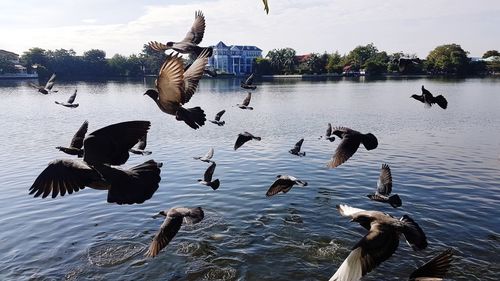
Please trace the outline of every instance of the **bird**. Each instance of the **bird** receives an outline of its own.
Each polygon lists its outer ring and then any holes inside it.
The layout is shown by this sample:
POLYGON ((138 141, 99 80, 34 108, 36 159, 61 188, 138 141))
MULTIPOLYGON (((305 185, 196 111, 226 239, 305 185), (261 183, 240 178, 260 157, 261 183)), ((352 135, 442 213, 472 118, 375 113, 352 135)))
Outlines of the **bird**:
POLYGON ((334 138, 336 137, 332 136, 332 127, 331 123, 328 123, 327 129, 325 135, 325 136, 320 136, 319 140, 320 139, 322 139, 324 137, 325 139, 330 141, 331 142, 332 142, 336 139, 334 138))
POLYGON ((212 56, 213 51, 213 47, 201 47, 197 45, 202 41, 204 34, 206 25, 205 22, 205 18, 202 11, 195 11, 195 19, 193 24, 191 28, 187 33, 185 37, 182 41, 178 42, 174 42, 170 41, 165 44, 155 41, 150 41, 148 44, 152 49, 161 52, 171 49, 177 52, 185 54, 192 54, 197 56, 197 57, 201 55, 201 53, 206 52, 208 57, 212 56))
POLYGON ((160 109, 165 113, 176 116, 176 120, 183 121, 193 129, 197 129, 205 124, 206 116, 204 112, 200 107, 188 108, 181 107, 190 100, 197 88, 199 81, 203 74, 203 70, 208 61, 207 54, 205 50, 193 63, 191 67, 186 71, 184 71, 182 58, 177 55, 168 55, 159 72, 158 78, 156 80, 156 89, 150 89, 146 91, 144 95, 147 95, 154 100, 160 109))
POLYGON ((381 202, 388 203, 395 208, 402 206, 402 202, 400 198, 397 194, 393 195, 390 195, 392 191, 392 177, 390 167, 386 164, 382 164, 380 175, 377 184, 377 189, 375 193, 369 194, 366 196, 372 200, 381 202))
POLYGON ((256 86, 251 84, 253 84, 254 76, 254 74, 252 73, 253 74, 249 75, 245 81, 241 81, 240 86, 245 89, 255 90, 256 88, 256 86))
POLYGON ((420 63, 420 59, 418 58, 408 58, 400 57, 397 61, 399 72, 405 72, 409 66, 413 65, 417 65, 420 63))
POLYGON ((210 122, 219 126, 223 126, 225 123, 225 121, 220 121, 221 118, 225 112, 225 110, 223 110, 219 112, 215 115, 215 120, 209 120, 210 122))
POLYGON ((53 87, 55 82, 56 74, 57 73, 53 73, 52 75, 45 85, 46 86, 41 86, 31 83, 29 85, 34 88, 38 90, 38 92, 39 92, 46 95, 50 93, 51 92, 59 92, 56 90, 52 90, 53 87))
POLYGON ((140 155, 149 155, 153 153, 151 151, 147 151, 145 150, 147 143, 147 134, 144 134, 139 140, 137 144, 136 148, 133 148, 129 149, 129 152, 140 155))
POLYGON ((63 106, 71 108, 75 108, 79 106, 79 104, 77 103, 72 103, 75 101, 77 93, 77 89, 75 89, 74 93, 68 98, 67 102, 61 102, 55 101, 55 103, 63 106))
POLYGON ((212 163, 207 169, 204 174, 204 175, 203 179, 198 179, 198 182, 201 184, 206 185, 210 187, 214 190, 216 190, 219 188, 220 184, 219 178, 212 181, 212 177, 216 167, 216 163, 212 161, 212 163))
POLYGON ((198 223, 204 219, 204 213, 201 207, 192 208, 178 207, 163 211, 161 211, 157 214, 165 217, 165 219, 161 226, 159 230, 154 237, 145 256, 149 257, 153 257, 157 256, 160 251, 168 245, 178 232, 183 222, 190 224, 194 224, 198 223))
POLYGON ((307 182, 299 180, 296 178, 292 176, 286 175, 277 175, 277 178, 267 191, 266 194, 267 197, 270 197, 280 192, 286 193, 296 184, 302 187, 306 186, 309 184, 307 182))
POLYGON ((201 160, 201 161, 209 163, 214 161, 211 160, 214 154, 214 149, 212 148, 210 148, 206 155, 201 157, 193 157, 193 159, 197 160, 201 160))
POLYGON ((446 109, 448 103, 445 97, 441 95, 439 95, 435 97, 422 85, 421 89, 422 91, 422 95, 417 95, 415 94, 411 96, 413 98, 425 104, 426 107, 431 107, 433 103, 434 104, 437 103, 442 109, 446 109))
POLYGON ((45 198, 52 193, 52 199, 60 195, 71 194, 87 187, 102 190, 108 190, 107 200, 109 203, 126 204, 142 203, 151 198, 158 188, 161 179, 160 174, 161 163, 150 160, 129 169, 123 169, 115 167, 123 164, 128 160, 130 148, 135 145, 140 137, 146 133, 150 126, 150 121, 129 121, 110 125, 93 132, 86 137, 83 142, 83 159, 58 159, 51 162, 40 174, 29 189, 29 195, 45 198))
POLYGON ((438 281, 443 280, 451 264, 453 257, 453 253, 451 248, 449 248, 439 254, 426 263, 421 266, 412 272, 409 278, 410 281, 438 281))
POLYGON ((72 155, 76 155, 80 158, 83 157, 84 152, 82 148, 84 143, 85 134, 87 133, 88 127, 88 122, 86 119, 74 135, 72 139, 69 147, 64 147, 58 146, 55 148, 67 154, 72 155))
POLYGON ((244 109, 253 110, 253 107, 250 107, 248 106, 251 100, 251 92, 248 92, 247 96, 246 97, 243 101, 242 104, 237 104, 235 105, 241 109, 244 109))
MULTIPOLYGON (((217 77, 217 73, 215 69, 212 67, 206 66, 203 71, 205 72, 202 72, 210 77, 215 78, 217 77)), ((190 64, 186 64, 185 68, 184 66, 184 71, 186 71, 191 67, 192 63, 188 63, 190 64)))
POLYGON ((264 8, 264 9, 266 12, 267 15, 269 12, 268 0, 263 0, 264 8))
POLYGON ((365 275, 374 269, 380 264, 392 256, 398 247, 399 241, 399 237, 402 233, 408 243, 414 251, 422 250, 427 247, 427 239, 425 234, 418 224, 406 214, 399 220, 379 211, 368 211, 351 207, 347 205, 337 205, 337 209, 342 216, 351 217, 351 222, 357 222, 369 232, 355 245, 350 253, 329 281, 351 281, 358 280, 365 275))
POLYGON ((240 147, 245 143, 253 139, 259 141, 261 140, 261 137, 256 137, 252 135, 252 134, 248 132, 244 132, 239 134, 234 146, 234 150, 236 150, 240 147))
POLYGON ((304 140, 302 137, 301 141, 300 139, 290 151, 289 149, 289 153, 293 154, 294 155, 301 156, 305 156, 306 154, 306 152, 300 152, 302 144, 303 144, 304 140))
POLYGON ((371 150, 375 149, 378 145, 378 140, 372 133, 364 134, 346 127, 337 127, 332 133, 338 137, 342 139, 331 159, 327 164, 327 167, 334 168, 340 165, 349 159, 356 152, 361 142, 367 150, 371 150))

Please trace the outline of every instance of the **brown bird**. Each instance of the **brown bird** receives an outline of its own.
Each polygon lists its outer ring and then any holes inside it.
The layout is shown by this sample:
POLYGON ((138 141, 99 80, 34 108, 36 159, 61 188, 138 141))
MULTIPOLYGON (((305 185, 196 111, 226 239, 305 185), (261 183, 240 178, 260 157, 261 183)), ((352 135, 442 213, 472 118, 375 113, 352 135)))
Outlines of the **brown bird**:
POLYGON ((400 198, 397 194, 391 196, 392 188, 392 177, 390 167, 386 164, 382 164, 382 166, 378 182, 377 183, 377 190, 375 193, 369 194, 366 196, 372 200, 380 202, 389 203, 392 207, 396 208, 402 206, 402 202, 400 198))
POLYGON ((241 109, 244 109, 253 110, 253 107, 250 107, 248 106, 251 100, 251 92, 248 92, 247 96, 246 97, 243 101, 242 104, 237 104, 235 105, 241 109))
POLYGON ((375 149, 378 145, 378 141, 376 137, 371 133, 363 134, 357 131, 350 129, 346 127, 337 127, 332 133, 338 137, 342 139, 331 159, 327 164, 327 167, 334 168, 340 165, 349 159, 356 152, 361 142, 367 150, 375 149))
POLYGON ((267 0, 263 0, 264 8, 264 9, 266 12, 267 15, 269 13, 269 9, 268 2, 267 0))
POLYGON ((149 155, 153 153, 151 151, 147 151, 145 150, 147 143, 147 134, 146 134, 140 138, 137 144, 136 148, 132 148, 128 151, 134 154, 143 155, 149 155))
POLYGON ((75 101, 77 93, 77 89, 75 89, 74 93, 68 98, 67 102, 61 102, 55 101, 55 103, 63 106, 71 108, 75 108, 79 106, 79 104, 77 103, 72 103, 75 101))
POLYGON ((53 73, 52 75, 45 85, 46 86, 41 86, 33 84, 34 83, 29 83, 30 86, 38 90, 38 92, 39 92, 46 95, 51 92, 59 92, 56 90, 52 90, 54 83, 55 83, 56 73, 53 73))
POLYGON ((411 96, 413 98, 425 104, 425 106, 430 108, 433 104, 437 103, 442 109, 446 109, 448 102, 444 97, 445 96, 439 95, 435 97, 422 85, 421 89, 422 91, 422 95, 417 95, 415 94, 411 96))
POLYGON ((427 248, 427 240, 425 234, 417 223, 406 214, 399 220, 381 212, 375 211, 368 211, 344 205, 337 205, 337 208, 341 215, 351 217, 353 222, 357 222, 369 232, 353 247, 351 252, 335 273, 329 280, 332 281, 353 281, 358 280, 371 271, 384 261, 391 257, 398 247, 399 241, 399 236, 403 234, 407 242, 415 251, 427 248))
POLYGON ((326 136, 322 136, 318 139, 322 139, 324 137, 325 139, 331 141, 329 142, 333 142, 336 139, 334 138, 336 137, 332 136, 332 128, 331 123, 328 123, 327 129, 325 135, 326 136))
POLYGON ((236 150, 240 147, 245 143, 253 139, 259 141, 261 140, 261 137, 256 137, 252 135, 252 134, 248 132, 244 132, 239 134, 234 146, 234 150, 236 150))
POLYGON ((451 248, 442 252, 438 255, 433 258, 428 262, 424 264, 418 268, 414 271, 412 273, 409 278, 410 281, 438 281, 443 280, 451 264, 453 257, 453 253, 451 248))
POLYGON ((75 134, 72 139, 69 147, 65 147, 57 146, 56 149, 58 149, 63 152, 70 155, 76 155, 80 158, 83 157, 83 152, 84 152, 82 148, 83 146, 85 135, 87 133, 88 127, 88 122, 86 119, 84 122, 75 134))
POLYGON ((216 166, 216 163, 212 161, 211 162, 212 164, 208 167, 204 174, 204 178, 202 179, 198 179, 198 182, 201 184, 206 185, 210 187, 214 190, 216 190, 219 188, 220 184, 219 178, 212 181, 213 174, 215 170, 216 166))
POLYGON ((183 63, 182 58, 177 55, 168 55, 159 72, 158 78, 156 80, 156 90, 152 89, 146 91, 145 95, 151 97, 162 111, 168 114, 176 116, 176 120, 183 121, 193 129, 197 129, 205 124, 206 119, 204 111, 200 107, 188 108, 181 107, 190 100, 197 88, 199 81, 203 74, 203 70, 208 61, 207 52, 202 52, 202 54, 197 58, 189 69, 184 72, 183 63))
POLYGON ((221 118, 225 112, 225 110, 221 110, 223 111, 218 112, 215 117, 215 120, 209 120, 210 122, 218 125, 219 126, 223 126, 225 123, 225 121, 220 121, 221 118))
POLYGON ((290 151, 289 149, 289 153, 293 154, 294 155, 301 156, 305 156, 306 154, 306 152, 300 152, 302 144, 303 144, 304 140, 302 137, 301 141, 300 139, 290 151))
POLYGON ((245 89, 255 90, 256 88, 256 86, 251 84, 253 84, 254 76, 254 74, 252 73, 251 75, 247 77, 248 78, 244 81, 245 82, 241 81, 240 86, 245 89))
POLYGON ((187 33, 185 37, 182 41, 178 42, 168 42, 165 44, 156 41, 152 41, 147 44, 152 48, 157 51, 163 52, 167 50, 171 49, 180 53, 186 54, 190 53, 196 55, 197 57, 201 55, 201 53, 206 52, 207 56, 208 57, 212 56, 213 48, 211 47, 199 47, 198 45, 202 40, 204 35, 205 29, 205 17, 201 11, 195 11, 195 20, 191 28, 187 33))
POLYGON ((286 175, 278 175, 277 178, 271 186, 266 193, 266 196, 269 197, 274 195, 280 192, 286 193, 296 184, 299 186, 303 187, 308 185, 308 183, 304 181, 299 180, 296 178, 292 176, 286 175))
POLYGON ((162 211, 157 215, 165 216, 165 219, 158 232, 153 239, 147 252, 145 255, 149 257, 153 257, 157 256, 160 251, 168 245, 178 232, 184 220, 187 224, 195 224, 200 222, 204 217, 204 213, 201 207, 193 208, 176 207, 171 209, 167 211, 162 211))

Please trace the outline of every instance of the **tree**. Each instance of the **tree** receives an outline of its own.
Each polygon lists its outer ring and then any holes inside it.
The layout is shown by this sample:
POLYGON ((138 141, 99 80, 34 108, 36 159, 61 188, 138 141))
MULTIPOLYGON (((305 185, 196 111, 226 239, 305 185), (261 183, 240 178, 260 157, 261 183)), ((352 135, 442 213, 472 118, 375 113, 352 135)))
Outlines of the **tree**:
POLYGON ((269 60, 264 58, 256 58, 256 60, 254 62, 253 68, 256 74, 261 75, 268 75, 273 74, 273 69, 269 60))
POLYGON ((20 59, 20 60, 27 68, 30 73, 32 69, 32 66, 37 65, 46 66, 47 64, 47 59, 46 52, 43 48, 34 47, 23 53, 20 59))
POLYGON ((84 52, 83 56, 84 74, 91 76, 101 76, 106 74, 108 70, 108 65, 105 57, 106 55, 105 51, 97 49, 91 49, 91 50, 84 52))
POLYGON ((328 58, 326 66, 326 71, 329 73, 342 73, 343 71, 345 56, 341 56, 337 50, 336 52, 329 55, 328 54, 328 58))
POLYGON ((358 46, 354 49, 348 54, 347 59, 350 63, 351 64, 353 69, 356 70, 362 68, 365 63, 368 59, 374 56, 378 53, 378 49, 375 47, 373 43, 371 43, 365 46, 358 46))
POLYGON ((306 62, 307 70, 308 73, 315 74, 319 74, 323 73, 325 68, 325 64, 324 64, 321 56, 315 53, 311 53, 313 54, 310 54, 306 62))
POLYGON ((426 60, 426 66, 427 70, 433 73, 446 74, 457 74, 459 75, 467 73, 468 67, 470 60, 467 56, 469 53, 463 50, 460 45, 456 44, 448 44, 439 46, 429 53, 426 60))
POLYGON ((129 66, 127 58, 119 54, 115 54, 108 62, 110 68, 110 72, 114 75, 122 76, 127 75, 129 66))
POLYGON ((269 60, 274 71, 274 73, 285 74, 290 74, 294 71, 296 64, 295 57, 296 53, 294 49, 290 48, 284 48, 282 49, 274 49, 268 52, 266 56, 269 60))
POLYGON ((389 57, 385 51, 381 52, 378 52, 373 55, 367 59, 363 65, 362 65, 366 72, 371 75, 379 75, 387 72, 388 67, 389 57))
POLYGON ((148 44, 144 44, 143 47, 142 54, 141 52, 140 57, 143 63, 143 66, 145 70, 145 74, 152 74, 157 75, 159 71, 159 70, 166 58, 166 56, 164 52, 159 52, 152 49, 148 44))
POLYGON ((498 56, 500 57, 500 52, 496 50, 490 50, 486 52, 485 52, 482 57, 484 59, 489 58, 487 57, 498 56))
POLYGON ((13 62, 8 58, 4 56, 0 56, 0 74, 9 73, 14 73, 15 71, 15 67, 13 62))

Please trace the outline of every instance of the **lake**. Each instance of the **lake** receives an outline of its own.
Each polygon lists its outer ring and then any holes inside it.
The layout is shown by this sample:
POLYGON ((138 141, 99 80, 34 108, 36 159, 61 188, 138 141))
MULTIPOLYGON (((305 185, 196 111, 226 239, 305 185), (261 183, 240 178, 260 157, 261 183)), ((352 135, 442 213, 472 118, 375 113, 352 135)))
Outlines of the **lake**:
POLYGON ((42 95, 29 87, 26 81, 0 81, 1 154, 0 171, 0 280, 328 280, 366 231, 337 212, 336 205, 343 203, 362 209, 383 211, 397 217, 408 214, 421 226, 428 237, 429 247, 416 253, 402 239, 395 254, 362 280, 405 280, 415 268, 448 247, 454 248, 455 258, 448 276, 449 280, 498 280, 500 266, 500 79, 431 80, 427 79, 302 81, 296 80, 258 81, 251 103, 255 110, 242 110, 233 106, 244 99, 246 91, 239 88, 239 79, 203 80, 187 107, 202 106, 210 120, 219 110, 226 109, 224 127, 208 123, 197 131, 160 111, 151 99, 142 94, 155 83, 151 80, 92 82, 57 81, 58 94, 42 95), (150 120, 152 124, 148 136, 149 156, 132 155, 125 167, 130 167, 150 159, 163 162, 160 186, 153 198, 140 205, 123 206, 106 203, 106 192, 87 188, 71 195, 54 198, 33 198, 27 191, 41 171, 54 159, 71 158, 54 148, 67 145, 84 120, 89 120, 89 132, 114 123, 131 120, 150 120), (202 207, 205 211, 205 220, 193 226, 184 225, 171 243, 154 259, 145 258, 144 253, 163 220, 151 217, 161 211, 175 206, 202 207), (362 146, 350 160, 333 170, 324 167, 338 144, 318 139, 325 131, 328 122, 378 136, 378 149, 368 151, 362 146), (395 209, 388 205, 368 200, 367 195, 375 190, 382 162, 391 165, 394 192, 402 198, 403 207, 395 209), (267 198, 265 193, 278 174, 290 174, 309 183, 306 188, 294 187, 290 192, 267 198), (208 165, 191 157, 204 155, 212 146, 217 167, 213 176, 222 182, 217 191, 198 183, 208 165), (435 94, 443 94, 449 102, 447 111, 435 106, 428 108, 409 96, 420 93, 421 84, 435 94), (245 131, 261 137, 262 141, 250 141, 234 152, 233 146, 238 134, 245 131), (76 110, 55 105, 54 100, 65 101, 76 87, 78 91, 76 110), (287 152, 301 138, 305 139, 302 149, 307 153, 304 158, 292 155, 287 152))

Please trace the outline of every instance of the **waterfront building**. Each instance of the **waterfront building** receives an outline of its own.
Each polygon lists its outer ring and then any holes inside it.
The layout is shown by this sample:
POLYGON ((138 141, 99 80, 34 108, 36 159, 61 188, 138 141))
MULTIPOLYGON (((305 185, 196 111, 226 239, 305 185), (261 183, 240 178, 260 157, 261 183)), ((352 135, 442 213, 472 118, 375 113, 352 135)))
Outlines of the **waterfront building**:
POLYGON ((0 78, 37 78, 38 76, 36 72, 33 74, 28 74, 27 72, 27 68, 21 65, 19 59, 19 55, 15 53, 8 51, 0 49, 0 57, 5 59, 9 61, 13 64, 15 71, 11 73, 7 73, 0 69, 0 78))
POLYGON ((256 46, 238 45, 232 45, 228 46, 221 41, 213 47, 213 56, 209 58, 208 66, 214 68, 220 73, 227 73, 237 75, 246 75, 253 72, 253 63, 256 58, 262 58, 262 50, 256 46))

